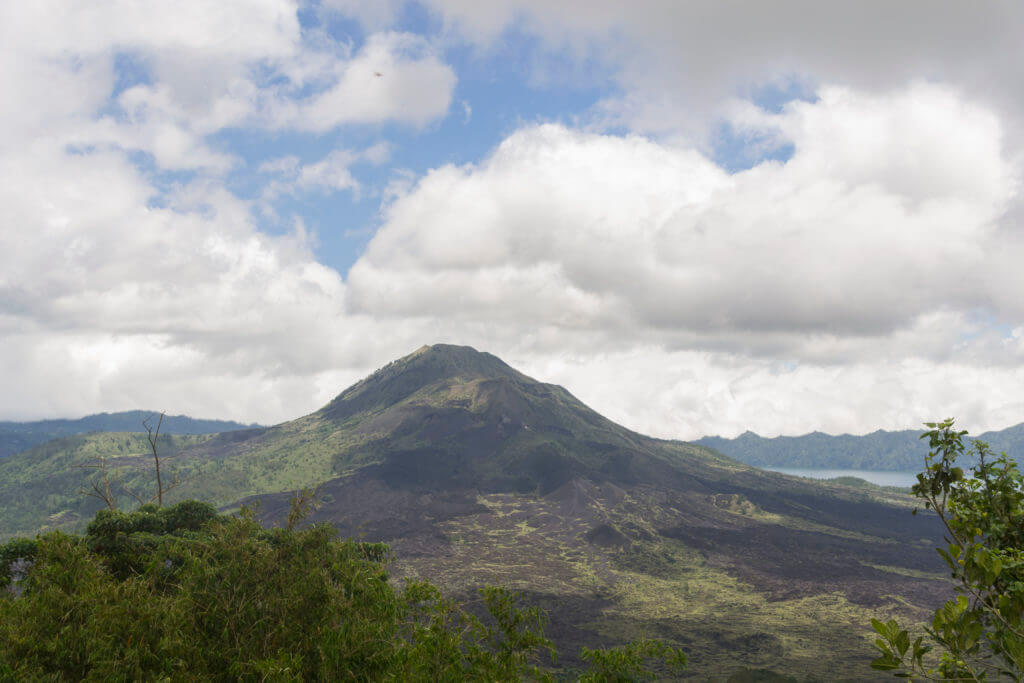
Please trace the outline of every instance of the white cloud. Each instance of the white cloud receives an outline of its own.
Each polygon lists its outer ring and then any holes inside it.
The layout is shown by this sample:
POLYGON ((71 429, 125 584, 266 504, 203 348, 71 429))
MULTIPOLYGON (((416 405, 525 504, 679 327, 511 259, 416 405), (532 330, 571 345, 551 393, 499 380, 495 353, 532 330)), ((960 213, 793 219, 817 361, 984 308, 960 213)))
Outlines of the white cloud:
POLYGON ((570 387, 578 398, 601 409, 605 415, 640 432, 668 438, 695 439, 712 433, 731 437, 748 429, 765 436, 806 433, 815 430, 836 434, 920 428, 922 422, 956 415, 959 424, 974 434, 1019 423, 1024 412, 1024 402, 1018 390, 1024 380, 1024 365, 1008 368, 980 367, 971 363, 938 362, 917 358, 897 360, 871 359, 839 366, 807 364, 794 365, 740 358, 731 355, 684 351, 671 352, 657 346, 640 346, 629 351, 548 356, 524 362, 534 375, 570 387))
POLYGON ((238 162, 210 145, 208 137, 224 128, 252 126, 325 132, 346 124, 379 124, 390 120, 420 127, 446 115, 456 79, 451 68, 440 61, 423 38, 392 32, 369 36, 360 52, 353 56, 335 44, 323 45, 302 36, 294 0, 152 3, 103 2, 73 5, 46 2, 5 4, 0 10, 0 89, 4 94, 0 146, 19 147, 36 136, 82 147, 101 145, 149 153, 159 169, 224 173, 238 162), (115 95, 120 68, 114 60, 128 60, 140 80, 115 95))
POLYGON ((432 172, 387 210, 386 222, 350 275, 349 303, 356 309, 398 316, 418 312, 479 319, 514 317, 524 324, 623 330, 621 334, 698 347, 709 345, 799 353, 809 335, 889 334, 946 305, 958 310, 995 306, 998 295, 982 271, 986 254, 1007 248, 996 231, 1016 187, 1016 169, 1004 158, 998 121, 982 108, 964 101, 954 92, 933 86, 917 86, 897 94, 872 96, 837 88, 825 89, 817 104, 797 103, 769 121, 796 145, 794 157, 786 164, 766 163, 732 177, 692 149, 662 145, 644 138, 587 134, 552 125, 519 130, 479 167, 444 167, 432 172))
MULTIPOLYGON (((1020 421, 1024 317, 1019 92, 1004 85, 1021 81, 1020 9, 1010 4, 784 2, 770 5, 724 2, 559 3, 430 1, 445 29, 431 38, 390 31, 399 3, 332 0, 334 8, 359 14, 372 31, 359 49, 302 32, 292 0, 212 3, 188 0, 174 3, 8 3, 0 6, 0 145, 0 376, 19 390, 0 395, 0 415, 26 417, 139 407, 270 422, 312 411, 362 374, 426 342, 468 343, 497 354, 543 380, 562 382, 603 413, 641 431, 684 438, 751 428, 765 434, 909 427, 927 418, 958 414, 973 431, 1020 421), (658 135, 614 135, 556 125, 523 127, 477 165, 438 167, 419 178, 400 170, 384 192, 382 227, 346 281, 318 262, 300 219, 292 233, 274 238, 258 231, 251 213, 261 207, 232 195, 223 176, 243 163, 210 140, 218 131, 329 133, 340 127, 398 123, 421 131, 448 115, 457 79, 441 48, 467 40, 486 52, 511 25, 560 58, 528 60, 546 83, 567 82, 583 62, 598 61, 621 91, 598 107, 599 122, 658 135), (792 143, 794 157, 730 175, 710 161, 699 140, 720 118, 770 145, 792 143), (800 79, 818 100, 790 103, 775 115, 749 104, 752 90, 789 79, 800 79), (140 71, 136 83, 119 84, 126 58, 140 71), (166 170, 196 171, 171 184, 153 177, 166 170), (139 151, 150 156, 156 171, 135 165, 139 151)), ((318 160, 289 154, 255 162, 268 180, 264 203, 281 193, 358 192, 355 163, 388 164, 392 150, 385 142, 365 148, 333 138, 318 160)))
MULTIPOLYGON (((445 114, 455 76, 419 39, 390 33, 371 38, 354 58, 342 45, 320 43, 301 34, 294 0, 68 4, 45 2, 0 5, 0 200, 5 208, 0 238, 0 363, 6 386, 22 387, 0 398, 0 413, 10 416, 38 416, 163 403, 166 396, 177 410, 268 421, 296 415, 337 392, 324 393, 331 378, 356 378, 350 368, 367 366, 362 340, 369 323, 344 315, 344 283, 337 272, 318 263, 300 220, 293 233, 275 237, 260 233, 251 214, 254 206, 229 192, 223 174, 242 163, 209 140, 224 128, 328 129, 348 123, 406 122, 419 126, 445 114), (390 70, 390 86, 361 79, 362 69, 375 66, 390 70), (417 82, 408 95, 401 88, 409 78, 417 82), (139 165, 139 151, 153 162, 139 165), (185 173, 161 178, 165 170, 185 173)), ((359 185, 348 169, 351 162, 385 163, 391 150, 385 142, 356 152, 338 149, 307 165, 289 158, 262 165, 290 192, 356 190, 359 185)))
POLYGON ((294 126, 320 132, 348 123, 374 123, 390 120, 421 126, 447 115, 456 78, 452 69, 431 53, 429 46, 422 38, 404 33, 383 33, 370 36, 358 54, 339 68, 336 80, 330 87, 294 108, 293 113, 283 116, 283 120, 294 126))
POLYGON ((294 195, 300 192, 316 190, 327 192, 335 192, 345 190, 357 190, 359 185, 349 168, 359 157, 354 153, 344 149, 332 151, 321 160, 309 164, 301 165, 296 157, 287 157, 264 162, 260 167, 260 172, 277 174, 282 178, 273 180, 265 186, 262 194, 264 200, 271 201, 284 192, 294 195))
POLYGON ((132 405, 194 411, 252 419, 272 419, 288 413, 296 401, 309 405, 317 378, 326 367, 344 369, 352 352, 334 342, 348 337, 343 309, 344 285, 338 273, 316 262, 301 232, 274 238, 258 233, 247 206, 213 181, 186 183, 172 194, 160 196, 122 152, 100 149, 86 155, 68 154, 58 146, 35 143, 26 154, 0 154, 0 201, 5 207, 4 229, 0 230, 0 356, 6 386, 19 388, 0 397, 0 413, 11 416, 65 415, 132 405))
POLYGON ((1019 168, 1007 152, 1000 121, 991 111, 947 87, 919 84, 877 95, 840 87, 823 88, 816 103, 801 102, 742 124, 767 128, 794 145, 794 157, 730 176, 693 149, 640 137, 600 135, 549 125, 520 129, 481 164, 435 169, 389 204, 383 225, 348 277, 348 308, 405 326, 410 319, 432 321, 444 340, 486 347, 546 379, 564 382, 595 407, 635 428, 666 437, 752 429, 764 434, 905 428, 937 415, 960 414, 973 429, 1001 427, 1019 420, 1024 344, 1003 330, 1024 325, 1024 311, 1006 293, 1024 291, 1024 275, 1006 266, 1024 257, 1011 212, 1019 196, 1019 168))
POLYGON ((261 200, 268 205, 264 210, 271 212, 269 204, 284 194, 295 196, 310 192, 331 193, 348 190, 357 195, 361 187, 350 169, 351 165, 361 162, 379 165, 387 161, 391 151, 388 143, 377 143, 362 150, 335 149, 318 161, 302 164, 300 159, 293 155, 266 160, 259 165, 258 170, 261 174, 272 176, 265 184, 261 193, 261 200))
POLYGON ((17 105, 3 111, 3 137, 15 147, 36 136, 79 144, 110 144, 152 153, 157 163, 169 169, 202 168, 223 171, 231 161, 207 147, 204 137, 222 127, 240 122, 249 112, 256 87, 249 75, 251 65, 292 59, 300 48, 299 26, 291 0, 267 0, 260 2, 159 2, 142 5, 114 2, 69 5, 45 1, 30 3, 6 3, 0 11, 0 77, 6 101, 17 105), (115 56, 131 58, 152 85, 143 82, 123 92, 118 101, 124 112, 120 119, 103 113, 116 84, 115 56))
POLYGON ((258 167, 258 172, 263 174, 286 175, 293 175, 297 173, 298 169, 301 164, 301 160, 296 155, 289 155, 284 157, 279 157, 262 161, 258 167))
MULTIPOLYGON (((1006 86, 1024 79, 1024 43, 1018 39, 1024 26, 1024 6, 1017 2, 965 3, 954 0, 908 0, 897 3, 875 0, 852 3, 806 0, 754 3, 725 0, 640 0, 628 4, 612 0, 494 0, 485 3, 462 0, 425 0, 453 42, 465 39, 485 50, 503 50, 509 29, 537 37, 540 50, 558 57, 548 61, 537 55, 533 61, 543 80, 572 82, 580 77, 576 67, 583 62, 599 62, 623 91, 607 98, 602 107, 608 123, 646 132, 683 131, 697 140, 708 133, 708 123, 729 98, 748 95, 769 83, 795 78, 811 84, 839 83, 861 90, 887 91, 917 77, 948 83, 998 106, 1001 112, 1015 120, 1014 129, 1022 133, 1024 103, 1019 89, 1006 86)), ((343 0, 348 11, 379 22, 383 17, 376 1, 343 0)))

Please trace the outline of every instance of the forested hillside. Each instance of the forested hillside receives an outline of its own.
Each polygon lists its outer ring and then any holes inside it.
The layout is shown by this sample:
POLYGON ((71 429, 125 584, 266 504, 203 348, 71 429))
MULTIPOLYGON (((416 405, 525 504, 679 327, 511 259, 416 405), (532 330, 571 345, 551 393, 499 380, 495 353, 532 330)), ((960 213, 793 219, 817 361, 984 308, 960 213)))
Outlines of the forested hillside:
MULTIPOLYGON (((845 435, 834 436, 818 432, 795 437, 787 436, 767 438, 748 431, 733 439, 712 436, 699 439, 695 443, 712 448, 741 462, 760 467, 772 467, 858 469, 897 471, 916 471, 921 469, 929 444, 920 440, 920 430, 888 431, 880 430, 863 436, 845 435)), ((1024 423, 1001 430, 983 433, 974 438, 987 442, 996 453, 1005 452, 1019 461, 1024 459, 1024 423)))
MULTIPOLYGON (((0 421, 0 459, 54 439, 79 434, 98 432, 145 432, 144 421, 148 420, 154 428, 159 413, 155 411, 134 410, 114 413, 100 413, 77 419, 53 419, 23 422, 0 421)), ((231 421, 198 419, 181 415, 175 416, 163 416, 161 432, 165 434, 196 435, 232 431, 256 426, 231 421)))

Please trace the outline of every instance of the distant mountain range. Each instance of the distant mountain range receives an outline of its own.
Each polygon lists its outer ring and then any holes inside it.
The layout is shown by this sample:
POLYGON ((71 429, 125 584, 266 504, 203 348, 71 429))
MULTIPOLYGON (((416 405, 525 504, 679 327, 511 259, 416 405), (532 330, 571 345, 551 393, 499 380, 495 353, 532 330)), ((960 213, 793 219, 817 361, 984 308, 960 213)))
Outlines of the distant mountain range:
MULTIPOLYGON (((759 467, 858 469, 896 471, 921 471, 928 448, 928 442, 920 438, 926 427, 919 430, 889 431, 880 430, 863 436, 844 435, 834 436, 818 432, 796 437, 785 436, 766 438, 748 431, 733 439, 712 436, 699 439, 695 443, 712 448, 741 462, 759 467)), ((975 437, 986 442, 996 453, 1005 452, 1020 463, 1024 463, 1024 423, 998 431, 987 432, 975 437)))
MULTIPOLYGON (((26 422, 0 422, 0 458, 9 456, 50 440, 71 435, 95 432, 146 432, 142 422, 148 418, 155 429, 159 415, 157 411, 136 410, 113 413, 100 413, 77 419, 54 419, 26 422)), ((161 434, 207 434, 252 428, 258 425, 245 425, 231 421, 196 419, 185 416, 165 416, 161 425, 161 434)))
MULTIPOLYGON (((268 524, 283 523, 294 490, 311 486, 322 503, 309 520, 334 524, 342 534, 390 543, 396 557, 391 569, 396 576, 431 578, 451 594, 472 599, 478 586, 496 584, 513 587, 550 612, 550 631, 564 648, 558 663, 572 667, 579 648, 656 636, 686 649, 693 677, 723 679, 740 669, 769 669, 795 676, 835 680, 834 673, 871 680, 870 617, 898 613, 917 620, 927 618, 949 589, 935 545, 942 537, 937 519, 927 514, 910 515, 910 497, 867 486, 860 488, 804 480, 753 468, 700 445, 649 438, 614 423, 588 408, 564 388, 530 379, 492 355, 463 346, 426 346, 372 374, 311 415, 278 425, 209 435, 165 435, 158 443, 165 479, 176 473, 185 482, 166 499, 201 498, 228 510, 251 504, 268 524)), ((0 537, 43 529, 80 529, 102 503, 80 493, 99 472, 81 467, 103 457, 116 479, 137 491, 153 491, 152 461, 145 435, 122 433, 82 434, 53 440, 0 461, 0 537)))

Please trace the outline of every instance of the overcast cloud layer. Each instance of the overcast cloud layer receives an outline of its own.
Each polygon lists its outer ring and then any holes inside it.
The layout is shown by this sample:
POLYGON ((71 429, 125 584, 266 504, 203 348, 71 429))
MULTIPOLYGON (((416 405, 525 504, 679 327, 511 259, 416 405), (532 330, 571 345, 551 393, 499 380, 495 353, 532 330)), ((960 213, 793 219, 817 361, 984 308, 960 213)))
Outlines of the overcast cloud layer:
POLYGON ((427 0, 423 5, 337 0, 314 6, 283 0, 178 2, 6 3, 0 10, 0 345, 0 419, 26 419, 145 407, 202 416, 274 423, 312 411, 369 371, 428 342, 462 343, 492 352, 539 379, 563 384, 594 408, 636 430, 677 439, 755 430, 765 435, 912 428, 929 419, 955 415, 973 432, 1024 422, 1024 203, 1021 185, 1024 137, 1022 14, 1017 3, 634 3, 427 0), (508 61, 525 65, 508 89, 586 88, 598 93, 588 110, 507 123, 470 163, 451 164, 446 150, 464 144, 456 128, 486 107, 472 99, 467 65, 508 61), (327 262, 300 206, 309 198, 336 196, 380 204, 354 265, 345 272, 327 262), (416 173, 394 160, 405 144, 435 155, 416 173), (362 40, 344 40, 330 29, 343 21, 361 27, 362 40), (243 193, 241 177, 258 178, 259 191, 243 193), (733 145, 723 162, 722 135, 733 145))

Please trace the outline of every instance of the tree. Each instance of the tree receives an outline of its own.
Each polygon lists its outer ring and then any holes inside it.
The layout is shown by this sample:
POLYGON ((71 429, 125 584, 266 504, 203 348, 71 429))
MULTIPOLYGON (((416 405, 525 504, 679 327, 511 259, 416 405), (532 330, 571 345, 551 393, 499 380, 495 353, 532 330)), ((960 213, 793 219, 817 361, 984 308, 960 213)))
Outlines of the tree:
MULTIPOLYGON (((180 483, 176 477, 166 489, 163 484, 161 472, 161 465, 157 447, 161 425, 166 412, 161 412, 155 430, 150 423, 149 419, 143 420, 143 425, 147 433, 147 438, 153 455, 157 488, 155 496, 158 507, 162 507, 164 493, 175 487, 180 483)), ((151 498, 149 502, 153 502, 151 498)))
MULTIPOLYGON (((252 510, 244 509, 236 516, 219 515, 211 505, 190 500, 163 508, 149 503, 132 512, 107 509, 99 511, 82 537, 56 532, 0 545, 0 680, 331 680, 490 681, 552 680, 542 667, 544 652, 553 656, 552 642, 544 636, 545 617, 541 609, 522 605, 519 596, 503 588, 484 588, 480 593, 485 613, 479 617, 446 598, 429 582, 412 580, 396 586, 388 574, 389 550, 386 545, 339 539, 330 524, 299 526, 296 522, 308 505, 310 494, 295 499, 289 527, 268 529, 259 524, 252 510), (30 559, 28 569, 13 565, 30 559)), ((619 681, 652 676, 642 660, 661 659, 676 672, 686 660, 681 653, 659 643, 647 641, 605 654, 598 651, 583 654, 596 665, 588 681, 619 681)))
POLYGON ((124 486, 120 478, 113 474, 108 465, 106 456, 100 454, 94 460, 75 466, 84 469, 93 469, 99 472, 100 477, 90 482, 90 488, 79 489, 81 494, 97 498, 103 502, 109 510, 116 510, 118 506, 116 494, 112 485, 112 481, 124 486))
POLYGON ((140 506, 156 503, 157 507, 163 507, 164 495, 179 486, 182 482, 175 472, 170 483, 165 486, 162 478, 161 459, 158 450, 160 431, 165 412, 161 412, 155 428, 151 423, 151 418, 146 418, 142 422, 153 457, 156 482, 156 492, 147 499, 128 487, 120 475, 112 471, 105 456, 101 455, 90 461, 76 466, 85 469, 91 469, 99 471, 99 477, 90 482, 90 488, 82 488, 79 493, 100 499, 110 511, 118 509, 117 495, 114 484, 137 501, 140 506))
POLYGON ((870 664, 874 669, 892 671, 898 677, 953 681, 978 681, 1007 678, 1024 682, 1024 480, 1016 464, 1003 453, 996 457, 985 442, 974 440, 970 449, 975 461, 968 476, 957 461, 968 450, 963 441, 967 432, 955 430, 952 418, 938 423, 925 423, 930 428, 921 438, 929 438, 930 452, 911 492, 943 521, 946 547, 937 549, 950 569, 958 595, 937 609, 925 635, 911 641, 910 633, 894 620, 884 623, 873 619, 872 624, 879 637, 874 644, 882 654, 870 664))

